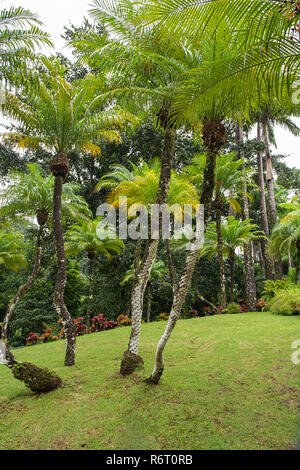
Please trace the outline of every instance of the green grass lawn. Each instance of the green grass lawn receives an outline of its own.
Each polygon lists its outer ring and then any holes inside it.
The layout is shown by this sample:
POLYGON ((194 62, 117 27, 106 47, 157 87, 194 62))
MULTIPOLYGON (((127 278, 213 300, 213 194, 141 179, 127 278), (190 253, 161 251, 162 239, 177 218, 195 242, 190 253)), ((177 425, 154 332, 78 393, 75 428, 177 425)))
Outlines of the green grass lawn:
POLYGON ((289 449, 296 441, 297 427, 300 366, 291 363, 292 342, 300 338, 300 317, 279 317, 264 313, 246 313, 238 315, 223 315, 179 321, 167 347, 165 357, 166 369, 159 386, 147 386, 142 380, 151 373, 156 344, 165 326, 164 322, 143 325, 140 352, 145 361, 145 370, 127 378, 118 375, 121 356, 126 347, 130 330, 125 328, 90 335, 78 339, 77 364, 72 368, 63 367, 64 341, 15 350, 16 359, 52 368, 63 378, 64 386, 50 394, 34 395, 20 382, 16 381, 6 367, 0 365, 0 449, 150 449, 154 450, 193 449, 289 449))

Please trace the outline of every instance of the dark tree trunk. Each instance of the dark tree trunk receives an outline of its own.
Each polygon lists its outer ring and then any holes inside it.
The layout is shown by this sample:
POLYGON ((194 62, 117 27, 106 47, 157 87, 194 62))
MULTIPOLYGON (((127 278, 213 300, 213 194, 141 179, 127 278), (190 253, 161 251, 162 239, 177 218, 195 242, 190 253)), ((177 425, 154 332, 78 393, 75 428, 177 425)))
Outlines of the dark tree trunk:
POLYGON ((10 304, 7 310, 3 321, 1 335, 1 337, 4 341, 7 337, 7 331, 8 325, 18 304, 24 297, 29 290, 36 279, 39 271, 42 253, 42 246, 43 232, 44 226, 40 225, 37 237, 36 246, 35 261, 33 269, 30 275, 25 284, 20 287, 16 295, 10 304))
MULTIPOLYGON (((265 193, 264 179, 263 164, 262 156, 259 151, 257 155, 258 176, 260 191, 260 198, 261 220, 261 226, 262 230, 267 238, 269 237, 269 229, 267 213, 265 193)), ((265 270, 266 278, 273 281, 273 265, 271 260, 266 252, 266 241, 262 239, 261 243, 262 253, 265 265, 265 270)), ((261 132, 260 125, 258 122, 257 127, 257 137, 261 142, 261 132)))
MULTIPOLYGON (((257 304, 256 289, 255 275, 254 270, 252 252, 252 242, 244 246, 244 263, 245 267, 246 295, 247 304, 248 310, 252 311, 256 311, 257 304)), ((243 192, 242 196, 243 208, 243 216, 244 220, 249 218, 249 208, 247 194, 247 183, 245 179, 243 182, 243 192)), ((243 144, 243 131, 237 122, 236 131, 236 135, 237 141, 241 144, 243 144)), ((240 157, 244 159, 243 169, 245 172, 245 158, 244 151, 240 151, 240 157)))
MULTIPOLYGON (((270 224, 269 228, 270 234, 276 224, 277 220, 277 213, 275 196, 274 187, 274 183, 273 172, 272 161, 270 153, 269 144, 267 133, 267 123, 263 121, 262 126, 262 138, 265 145, 265 150, 266 172, 266 178, 268 194, 268 200, 270 220, 270 224)), ((275 279, 281 279, 283 275, 281 259, 276 258, 274 262, 275 274, 275 279)))
POLYGON ((234 271, 235 257, 235 253, 233 252, 231 252, 229 256, 230 264, 230 301, 233 302, 234 300, 234 271))
MULTIPOLYGON (((131 298, 131 306, 132 320, 131 333, 127 351, 125 351, 121 364, 120 371, 121 375, 127 375, 131 373, 144 362, 138 354, 138 350, 142 319, 144 294, 150 275, 153 264, 155 261, 159 240, 155 240, 150 241, 146 249, 145 254, 139 268, 134 281, 131 298)), ((170 125, 169 120, 170 106, 165 104, 158 115, 161 125, 165 128, 164 139, 164 145, 162 154, 160 178, 156 198, 156 204, 161 205, 166 203, 168 195, 172 169, 175 152, 175 142, 176 132, 174 128, 170 125)))
MULTIPOLYGON (((192 277, 198 258, 198 250, 192 251, 192 250, 187 253, 185 262, 179 279, 174 297, 170 314, 165 331, 159 341, 156 352, 155 364, 153 372, 146 382, 149 384, 158 384, 163 373, 164 367, 163 353, 168 340, 172 332, 181 313, 182 307, 185 301, 187 293, 190 287, 192 277)), ((218 153, 224 144, 226 139, 226 132, 223 124, 219 121, 205 121, 203 129, 203 141, 206 154, 206 163, 203 176, 203 182, 202 193, 200 198, 200 202, 204 207, 204 230, 206 230, 207 225, 210 215, 212 198, 215 186, 215 178, 216 158, 218 153)))
POLYGON ((87 311, 86 316, 86 320, 87 332, 89 335, 90 331, 91 321, 91 317, 93 305, 94 285, 94 274, 95 256, 91 257, 91 254, 89 254, 89 299, 87 311))
POLYGON ((64 241, 63 230, 61 220, 61 204, 62 198, 63 178, 68 174, 69 165, 67 157, 63 154, 58 154, 53 160, 51 164, 51 170, 55 177, 54 195, 53 202, 53 224, 56 246, 57 261, 58 267, 53 299, 55 309, 58 315, 62 320, 63 325, 66 338, 66 347, 65 366, 71 366, 75 364, 76 336, 73 321, 64 301, 64 294, 66 282, 66 260, 64 248, 64 241))
POLYGON ((223 241, 221 225, 221 214, 222 202, 219 197, 216 201, 216 222, 217 242, 217 246, 218 258, 220 274, 221 296, 221 304, 225 309, 227 304, 226 293, 226 286, 225 273, 223 253, 223 241))

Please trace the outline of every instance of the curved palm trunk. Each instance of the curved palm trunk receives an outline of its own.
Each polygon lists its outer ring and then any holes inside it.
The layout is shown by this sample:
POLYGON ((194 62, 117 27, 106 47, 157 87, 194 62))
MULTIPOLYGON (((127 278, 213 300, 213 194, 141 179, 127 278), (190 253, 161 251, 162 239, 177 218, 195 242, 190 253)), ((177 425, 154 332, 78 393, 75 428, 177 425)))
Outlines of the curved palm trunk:
MULTIPOLYGON (((260 198, 261 220, 261 224, 262 230, 267 238, 269 236, 269 229, 267 213, 265 193, 264 177, 263 168, 263 162, 261 152, 257 152, 257 158, 258 176, 260 191, 260 198)), ((265 268, 266 278, 273 281, 273 267, 271 259, 267 256, 266 251, 266 240, 262 240, 261 243, 262 255, 264 259, 265 264, 265 268)), ((257 125, 257 136, 258 140, 261 140, 261 130, 259 122, 257 125)))
POLYGON ((170 242, 167 238, 165 241, 167 254, 168 258, 168 262, 169 268, 170 277, 173 293, 175 292, 176 286, 176 279, 174 266, 173 261, 172 254, 170 246, 170 242))
POLYGON ((66 260, 64 248, 64 241, 63 230, 61 220, 61 206, 63 182, 63 177, 65 177, 68 172, 68 158, 63 154, 59 154, 54 159, 51 165, 51 170, 55 177, 54 195, 53 202, 53 226, 56 244, 57 261, 58 265, 56 283, 55 283, 53 300, 55 309, 58 315, 62 320, 66 338, 66 347, 65 366, 71 366, 75 364, 76 336, 73 321, 64 301, 64 294, 66 282, 66 260))
MULTIPOLYGON (((275 196, 274 189, 274 185, 273 170, 272 161, 270 153, 269 144, 266 127, 268 123, 264 122, 262 124, 262 138, 265 145, 266 174, 266 179, 268 195, 268 200, 270 219, 270 233, 277 222, 277 213, 275 196)), ((275 275, 276 279, 281 279, 283 275, 282 268, 282 264, 280 259, 275 259, 274 265, 275 271, 275 275)))
MULTIPOLYGON (((254 269, 253 262, 253 258, 252 253, 254 253, 253 246, 251 242, 249 244, 245 245, 243 250, 244 252, 245 279, 246 283, 246 298, 248 310, 252 311, 256 311, 257 303, 256 286, 254 269)), ((248 200, 247 195, 247 183, 244 179, 243 186, 243 192, 242 196, 243 208, 243 219, 250 219, 248 200)), ((238 143, 243 143, 243 130, 237 122, 236 131, 236 135, 238 143)), ((245 170, 245 156, 243 150, 239 155, 244 159, 243 170, 245 170)))
POLYGON ((221 208, 222 204, 220 200, 217 200, 216 203, 217 207, 216 212, 216 221, 217 243, 217 247, 219 267, 220 273, 221 295, 221 305, 225 308, 227 304, 226 291, 225 269, 224 269, 223 246, 223 240, 221 226, 221 208))
MULTIPOLYGON (((190 287, 192 277, 198 258, 198 250, 193 251, 188 251, 185 262, 177 287, 173 300, 172 306, 168 322, 165 330, 157 346, 154 369, 151 375, 146 382, 149 384, 158 384, 164 369, 164 362, 163 355, 164 349, 180 315, 188 291, 190 287)), ((204 205, 204 229, 206 230, 207 225, 210 215, 211 205, 215 184, 215 176, 216 158, 219 151, 222 147, 226 138, 225 128, 221 122, 211 121, 205 121, 203 131, 203 140, 206 153, 206 165, 204 170, 202 194, 199 202, 204 205)))
POLYGON ((93 255, 89 254, 90 259, 89 260, 89 299, 87 311, 86 316, 86 320, 87 332, 89 335, 90 331, 91 321, 91 316, 93 304, 94 288, 94 268, 95 260, 93 255))
POLYGON ((29 290, 36 279, 39 271, 42 253, 42 249, 43 229, 44 229, 43 225, 40 225, 37 237, 36 246, 35 261, 33 269, 30 276, 25 283, 19 288, 17 293, 8 308, 5 315, 2 326, 1 337, 4 341, 7 337, 7 333, 8 325, 18 304, 24 297, 29 290))
POLYGON ((148 324, 151 320, 151 285, 149 281, 147 289, 147 317, 146 315, 147 322, 148 324))
MULTIPOLYGON (((123 358, 121 363, 120 372, 123 376, 130 374, 144 362, 138 354, 139 339, 140 337, 144 294, 150 275, 153 264, 155 261, 159 240, 151 240, 147 247, 144 257, 136 275, 132 291, 131 300, 131 308, 132 320, 131 333, 127 351, 124 352, 123 358)), ((156 199, 156 204, 162 205, 166 203, 168 195, 175 150, 175 139, 176 133, 175 129, 171 127, 165 128, 164 143, 164 147, 162 156, 160 177, 156 199)))

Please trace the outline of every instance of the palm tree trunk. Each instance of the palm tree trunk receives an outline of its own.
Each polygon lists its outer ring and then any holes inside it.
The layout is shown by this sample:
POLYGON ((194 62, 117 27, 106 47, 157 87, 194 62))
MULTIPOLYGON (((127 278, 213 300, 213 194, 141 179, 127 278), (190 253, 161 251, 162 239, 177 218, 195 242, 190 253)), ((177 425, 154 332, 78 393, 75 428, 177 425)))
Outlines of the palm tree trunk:
POLYGON ((54 291, 54 297, 53 295, 55 309, 58 315, 62 320, 66 338, 66 347, 65 366, 71 366, 75 364, 76 336, 73 322, 70 314, 68 311, 64 301, 64 293, 66 282, 66 260, 64 248, 64 239, 61 218, 61 204, 63 181, 63 177, 60 175, 55 175, 55 181, 53 205, 53 225, 56 244, 57 261, 58 265, 57 276, 54 291))
POLYGON ((146 319, 147 317, 147 323, 149 323, 151 319, 151 285, 149 281, 147 289, 147 314, 146 319))
POLYGON ((91 316, 93 304, 94 284, 94 266, 95 262, 94 258, 90 258, 89 261, 89 299, 86 317, 87 334, 90 334, 91 316))
MULTIPOLYGON (((270 219, 270 223, 271 223, 269 228, 271 232, 277 221, 277 213, 275 196, 274 189, 274 183, 273 172, 272 161, 270 153, 269 144, 266 127, 267 127, 267 123, 263 121, 262 126, 262 138, 265 145, 266 174, 266 178, 268 195, 268 199, 270 219)), ((275 279, 281 279, 283 275, 281 259, 275 259, 274 265, 275 271, 275 279)))
POLYGON ((2 340, 6 340, 7 334, 8 325, 18 304, 24 297, 36 279, 39 271, 42 253, 42 243, 44 226, 40 225, 37 237, 36 246, 35 261, 33 269, 30 276, 25 283, 19 289, 16 295, 9 306, 7 310, 3 321, 1 335, 2 340))
POLYGON ((225 271, 224 267, 223 248, 223 241, 221 225, 221 201, 219 200, 220 201, 216 201, 217 206, 216 213, 216 221, 217 243, 217 247, 219 267, 220 273, 221 295, 221 304, 225 309, 227 304, 226 293, 226 288, 225 271))
MULTIPOLYGON (((261 220, 261 227, 266 237, 269 237, 269 229, 267 212, 266 203, 265 192, 264 179, 263 164, 262 155, 258 151, 257 156, 258 178, 260 190, 260 198, 261 220)), ((273 281, 273 268, 272 261, 266 253, 266 241, 262 239, 261 243, 262 253, 265 263, 265 268, 266 278, 273 281)), ((257 125, 257 137, 260 142, 261 140, 261 133, 260 122, 257 125)))
MULTIPOLYGON (((251 242, 244 246, 244 263, 245 269, 246 293, 246 297, 248 310, 252 311, 256 311, 257 302, 256 291, 255 275, 254 270, 252 252, 252 246, 251 242)), ((247 183, 244 178, 243 185, 243 192, 242 196, 243 208, 243 216, 244 220, 249 218, 249 208, 247 194, 247 183)), ((237 122, 236 131, 236 137, 238 143, 243 144, 243 130, 237 122)), ((245 155, 243 149, 240 153, 241 158, 243 158, 244 162, 243 167, 243 171, 245 171, 245 155)))
POLYGON ((300 238, 299 236, 296 242, 297 255, 296 256, 296 270, 295 283, 298 284, 296 283, 300 282, 300 238))
MULTIPOLYGON (((146 382, 149 384, 158 384, 164 369, 164 364, 163 353, 168 340, 173 330, 180 315, 188 291, 190 287, 192 277, 198 258, 198 250, 193 251, 188 251, 183 269, 179 280, 177 284, 177 288, 174 296, 170 314, 166 328, 157 346, 154 369, 151 375, 146 382)), ((223 124, 219 121, 205 121, 203 128, 203 141, 206 152, 206 163, 203 176, 203 181, 202 194, 199 202, 204 206, 204 230, 206 230, 211 210, 211 205, 215 184, 215 171, 217 154, 224 144, 226 139, 226 132, 223 124)))
POLYGON ((235 253, 233 252, 231 252, 229 256, 230 262, 230 301, 233 302, 234 300, 234 269, 235 257, 235 253))
MULTIPOLYGON (((123 376, 130 374, 144 362, 138 354, 138 350, 143 309, 143 302, 144 294, 150 275, 153 264, 155 261, 159 240, 154 239, 149 243, 135 279, 132 291, 131 300, 131 310, 132 318, 131 333, 127 351, 124 352, 123 358, 121 363, 120 372, 123 376)), ((161 205, 166 203, 168 195, 175 150, 175 140, 176 132, 174 128, 170 127, 165 127, 164 144, 161 163, 161 170, 159 183, 156 198, 156 204, 161 205)))

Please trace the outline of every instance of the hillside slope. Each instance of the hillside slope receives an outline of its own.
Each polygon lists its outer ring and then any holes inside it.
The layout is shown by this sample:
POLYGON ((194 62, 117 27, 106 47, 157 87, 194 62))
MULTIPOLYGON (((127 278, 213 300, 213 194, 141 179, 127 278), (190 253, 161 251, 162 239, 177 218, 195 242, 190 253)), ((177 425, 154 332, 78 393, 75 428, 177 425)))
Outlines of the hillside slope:
POLYGON ((140 352, 145 361, 145 370, 123 379, 118 373, 121 356, 126 347, 130 330, 125 328, 89 335, 78 339, 77 364, 72 368, 63 367, 64 341, 14 351, 18 360, 28 361, 55 369, 64 381, 64 387, 50 394, 35 396, 15 379, 7 368, 0 366, 0 449, 256 449, 284 449, 292 447, 296 438, 300 367, 291 362, 292 342, 300 338, 300 317, 278 317, 265 313, 248 313, 237 315, 223 315, 179 321, 166 350, 166 369, 159 386, 149 387, 142 380, 151 373, 156 344, 165 326, 162 322, 143 325, 140 352))

